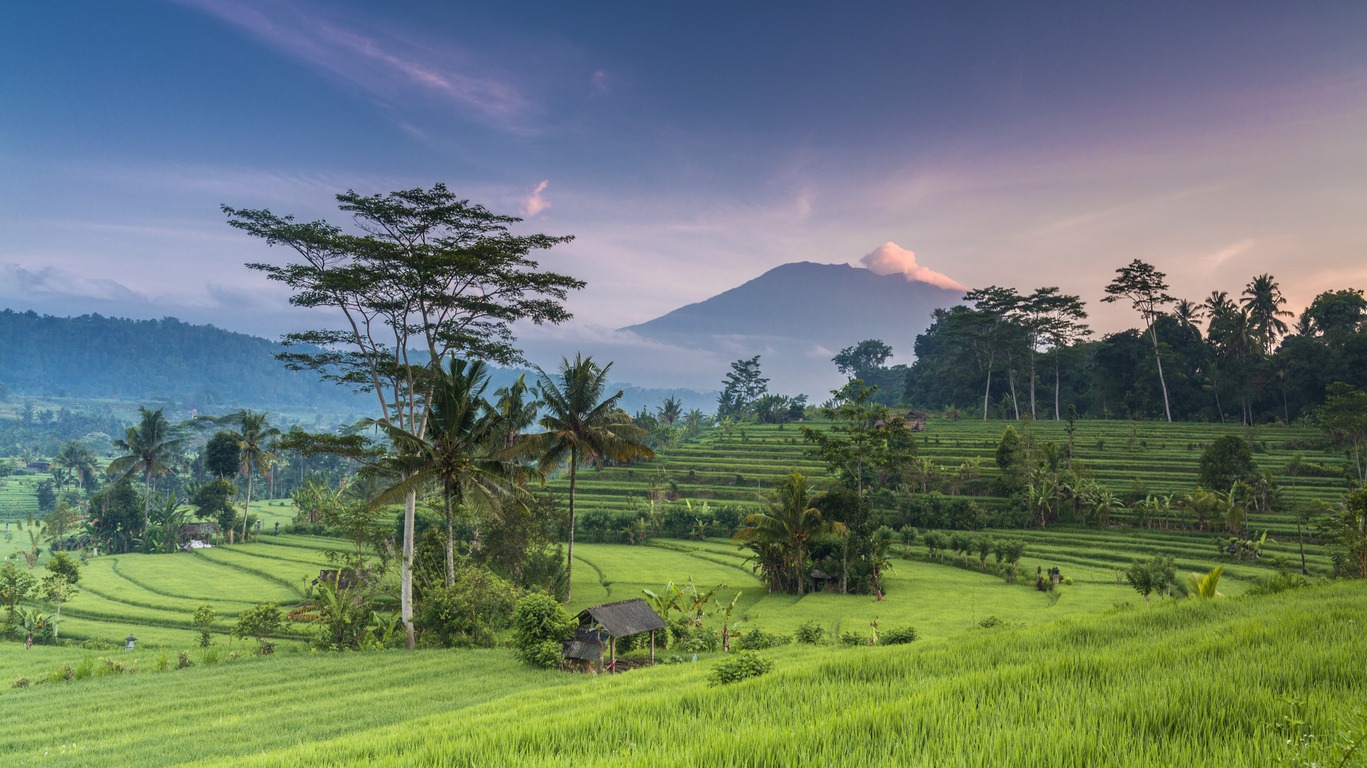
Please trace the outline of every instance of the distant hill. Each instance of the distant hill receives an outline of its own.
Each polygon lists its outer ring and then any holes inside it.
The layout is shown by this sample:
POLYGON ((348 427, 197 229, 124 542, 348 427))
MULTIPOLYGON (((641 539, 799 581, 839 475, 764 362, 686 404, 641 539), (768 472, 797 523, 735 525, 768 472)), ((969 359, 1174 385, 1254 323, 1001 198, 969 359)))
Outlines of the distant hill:
POLYGON ((273 356, 283 348, 275 342, 206 325, 187 324, 176 319, 138 320, 105 317, 97 314, 66 318, 0 309, 0 381, 11 394, 50 395, 147 401, 175 401, 191 408, 215 410, 234 407, 308 407, 331 412, 355 412, 370 407, 369 400, 305 372, 289 371, 273 356))
MULTIPOLYGON (((342 386, 320 380, 310 372, 289 371, 274 356, 283 349, 280 343, 207 325, 187 324, 176 319, 134 320, 92 314, 66 318, 0 309, 0 390, 15 396, 59 396, 79 398, 107 398, 146 403, 170 401, 206 412, 221 412, 237 408, 311 410, 340 415, 369 413, 376 407, 373 395, 359 395, 342 386)), ((643 407, 654 410, 669 396, 678 397, 686 406, 712 410, 717 393, 677 389, 655 389, 628 386, 621 405, 633 413, 643 407)), ((510 384, 523 371, 493 368, 490 390, 510 384)), ((536 373, 527 373, 528 382, 536 380, 536 373)))
POLYGON ((650 321, 621 329, 682 347, 728 353, 733 360, 760 353, 765 373, 774 375, 778 391, 804 390, 821 400, 824 388, 839 380, 829 358, 841 349, 871 338, 880 339, 894 347, 897 362, 911 362, 914 338, 928 327, 933 310, 961 302, 962 292, 908 280, 901 275, 882 275, 850 265, 804 262, 781 265, 750 281, 698 303, 687 305, 650 321))

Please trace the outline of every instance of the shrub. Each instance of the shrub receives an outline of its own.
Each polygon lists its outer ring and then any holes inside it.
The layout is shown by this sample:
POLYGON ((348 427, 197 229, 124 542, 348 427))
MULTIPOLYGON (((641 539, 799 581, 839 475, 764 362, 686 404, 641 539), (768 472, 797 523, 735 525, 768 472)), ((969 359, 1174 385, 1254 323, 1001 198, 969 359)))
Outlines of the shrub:
POLYGON ((30 679, 24 676, 20 676, 13 681, 11 685, 12 688, 25 688, 31 685, 30 679))
POLYGON ((262 644, 262 654, 266 655, 270 652, 263 650, 271 644, 265 640, 279 629, 282 619, 280 608, 277 603, 269 602, 267 603, 257 603, 254 607, 242 612, 232 634, 240 638, 257 638, 262 644))
POLYGON ((763 650, 787 644, 792 641, 792 637, 768 632, 756 626, 749 632, 738 635, 733 644, 734 648, 739 651, 756 650, 763 650))
POLYGON ((118 675, 127 673, 129 671, 128 667, 121 662, 113 658, 106 657, 101 660, 104 666, 103 670, 103 674, 108 675, 118 675))
POLYGON ((60 667, 49 674, 48 678, 49 682, 58 682, 69 681, 73 679, 76 671, 69 665, 64 664, 60 667))
POLYGON ((898 645, 911 643, 919 639, 919 635, 915 627, 899 627, 888 630, 882 633, 880 637, 880 643, 886 645, 898 645))
POLYGON ((765 659, 755 651, 741 651, 718 662, 711 671, 710 679, 711 685, 725 685, 765 674, 773 670, 774 664, 772 660, 765 659))
POLYGON ((533 666, 544 668, 554 668, 561 661, 560 644, 574 635, 575 623, 562 604, 549 595, 533 594, 518 600, 513 613, 514 641, 515 652, 519 659, 533 666), (553 645, 554 652, 549 652, 553 645))
POLYGON ((200 633, 199 640, 200 647, 207 648, 211 643, 211 628, 215 620, 215 608, 210 604, 203 604, 196 609, 192 617, 192 624, 198 628, 200 633))
POLYGON ((857 631, 848 631, 840 634, 840 642, 846 646, 861 646, 869 644, 869 637, 857 631))
MULTIPOLYGON (((418 620, 424 631, 444 647, 493 647, 495 633, 509 625, 509 618, 518 603, 518 590, 508 581, 483 568, 466 568, 460 570, 453 586, 428 590, 418 610, 418 620)), ((364 629, 370 618, 368 610, 361 618, 360 629, 364 629)))
POLYGON ((1001 626, 1005 623, 997 616, 995 615, 989 615, 978 622, 977 626, 982 629, 989 629, 1001 626))
POLYGON ((177 656, 176 669, 182 669, 192 667, 194 663, 188 651, 180 651, 177 656))
POLYGON ((794 637, 797 642, 802 644, 815 645, 821 644, 825 638, 825 631, 819 622, 815 620, 810 620, 800 625, 795 632, 794 637))

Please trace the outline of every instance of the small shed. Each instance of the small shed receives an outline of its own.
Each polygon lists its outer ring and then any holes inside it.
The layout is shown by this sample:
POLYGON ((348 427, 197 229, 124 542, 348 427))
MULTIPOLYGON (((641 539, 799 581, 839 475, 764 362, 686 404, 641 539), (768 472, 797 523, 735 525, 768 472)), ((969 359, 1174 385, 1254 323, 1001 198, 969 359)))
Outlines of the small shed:
POLYGON ((214 536, 220 532, 218 523, 211 522, 195 522, 186 524, 183 529, 182 536, 184 542, 182 546, 185 550, 209 547, 214 536))
POLYGON ((579 629, 575 639, 566 644, 565 652, 568 659, 570 653, 580 654, 573 658, 583 658, 583 654, 593 652, 590 635, 597 641, 597 658, 602 658, 602 635, 606 634, 610 665, 615 665, 615 642, 617 638, 632 636, 646 632, 650 632, 650 660, 653 665, 655 658, 655 631, 666 627, 664 620, 641 598, 604 604, 588 608, 578 614, 579 629))

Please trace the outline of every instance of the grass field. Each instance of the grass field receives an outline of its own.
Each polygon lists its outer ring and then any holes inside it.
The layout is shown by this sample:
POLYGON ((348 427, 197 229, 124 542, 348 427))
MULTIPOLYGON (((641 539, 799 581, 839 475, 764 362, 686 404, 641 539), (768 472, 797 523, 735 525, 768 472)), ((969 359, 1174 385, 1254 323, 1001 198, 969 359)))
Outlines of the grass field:
MULTIPOLYGON (((135 653, 141 672, 0 691, 0 749, 15 766, 139 765, 372 766, 451 765, 784 765, 831 764, 996 766, 1327 765, 1341 739, 1367 736, 1361 701, 1367 687, 1360 665, 1366 647, 1367 583, 1350 583, 1267 597, 1178 602, 1058 620, 1042 626, 976 630, 896 648, 786 647, 764 652, 778 667, 768 676, 720 688, 707 684, 716 657, 602 678, 531 670, 517 665, 506 651, 280 655, 157 671, 154 651, 135 653)), ((72 663, 72 649, 41 649, 49 664, 72 663)))

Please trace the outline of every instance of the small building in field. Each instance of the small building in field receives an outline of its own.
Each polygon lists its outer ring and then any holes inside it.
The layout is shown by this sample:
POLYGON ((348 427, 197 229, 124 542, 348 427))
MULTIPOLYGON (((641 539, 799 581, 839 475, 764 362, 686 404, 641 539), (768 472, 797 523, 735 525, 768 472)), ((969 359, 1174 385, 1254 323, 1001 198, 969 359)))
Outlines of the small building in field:
POLYGON ((616 639, 650 632, 650 663, 655 663, 655 631, 666 628, 664 620, 641 598, 628 600, 594 606, 581 611, 577 617, 579 624, 575 639, 566 642, 562 652, 566 659, 585 660, 601 660, 605 644, 609 655, 609 666, 615 667, 615 653, 616 639))
POLYGON ((211 522, 195 522, 186 524, 182 532, 182 548, 187 550, 212 547, 212 538, 221 531, 217 523, 211 522))

